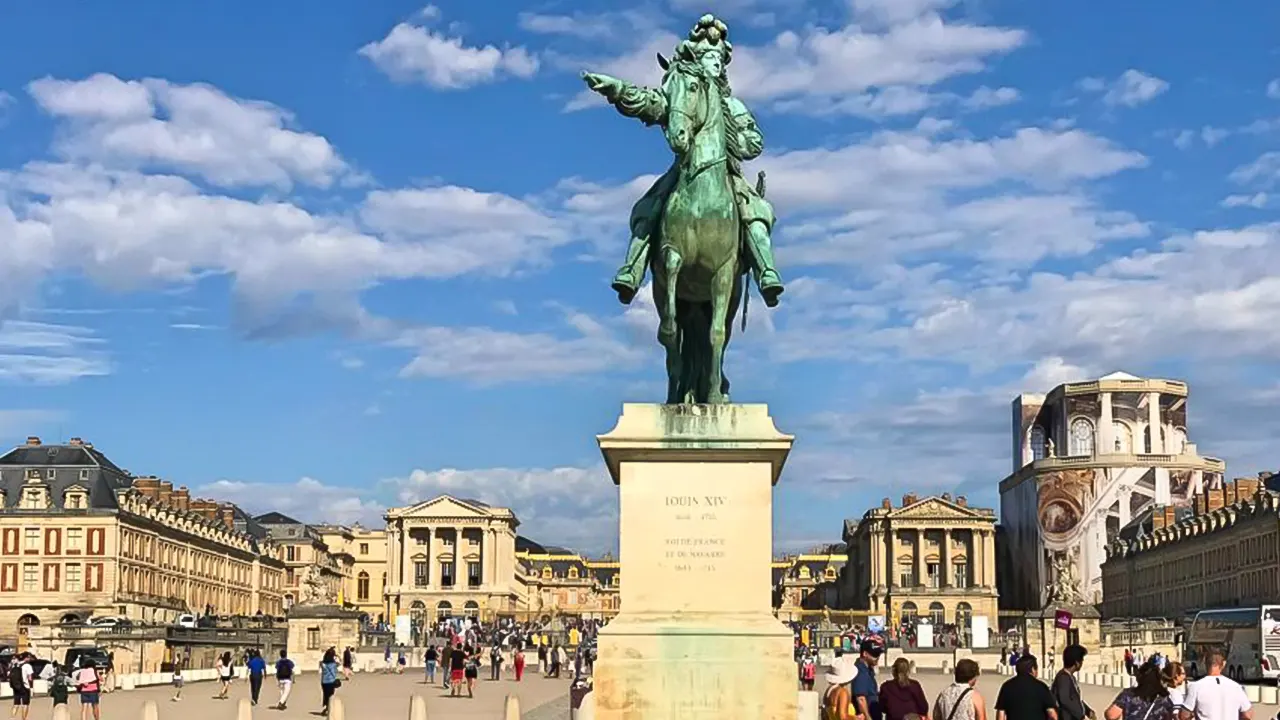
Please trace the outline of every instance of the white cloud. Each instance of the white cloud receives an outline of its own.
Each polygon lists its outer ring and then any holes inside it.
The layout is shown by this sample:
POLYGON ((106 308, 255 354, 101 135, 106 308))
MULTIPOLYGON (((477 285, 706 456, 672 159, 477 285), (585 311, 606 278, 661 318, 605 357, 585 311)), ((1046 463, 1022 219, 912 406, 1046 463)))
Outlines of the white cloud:
MULTIPOLYGON (((524 47, 468 46, 461 37, 451 36, 426 26, 405 22, 397 24, 384 39, 364 45, 359 52, 396 82, 419 82, 438 89, 455 90, 496 81, 505 77, 530 78, 538 71, 539 60, 524 47)), ((428 5, 430 11, 422 13, 420 17, 428 25, 439 17, 439 11, 428 5)))
POLYGON ((602 466, 540 469, 510 468, 415 470, 406 476, 381 481, 378 488, 390 492, 397 504, 408 505, 443 494, 476 499, 486 503, 514 510, 521 522, 519 533, 544 544, 562 545, 593 554, 606 550, 615 550, 618 527, 617 489, 602 466))
POLYGON ((1230 180, 1239 184, 1260 186, 1266 188, 1272 187, 1280 178, 1280 151, 1268 151, 1261 155, 1252 162, 1235 168, 1228 176, 1230 180))
POLYGON ((1228 208, 1249 207, 1251 208, 1260 209, 1267 206, 1268 200, 1268 194, 1264 192, 1258 192, 1251 195, 1247 194, 1236 194, 1228 196, 1221 201, 1221 207, 1228 208))
MULTIPOLYGON (((730 74, 735 93, 747 101, 776 103, 782 111, 814 112, 803 101, 813 100, 828 112, 856 111, 879 103, 883 108, 866 110, 884 115, 918 111, 926 107, 920 90, 953 77, 981 72, 989 59, 1016 49, 1026 41, 1026 32, 1017 29, 950 23, 929 12, 875 33, 855 24, 835 30, 811 25, 799 32, 788 30, 777 34, 772 41, 760 47, 736 42, 730 74)), ((662 74, 654 59, 657 51, 669 56, 680 38, 666 33, 648 38, 625 55, 586 61, 563 59, 558 64, 585 67, 643 84, 655 85, 662 74)), ((599 104, 585 90, 570 101, 568 110, 599 104)))
POLYGON ((1274 79, 1269 82, 1266 87, 1266 96, 1273 99, 1280 99, 1280 78, 1274 79))
POLYGON ((1173 141, 1174 145, 1178 148, 1184 150, 1190 148, 1194 142, 1195 136, 1195 132, 1188 129, 1183 129, 1176 134, 1173 141))
POLYGON ((1007 87, 992 88, 985 86, 981 86, 968 97, 964 99, 963 104, 967 109, 976 110, 1007 105, 1017 102, 1020 98, 1020 94, 1015 88, 1007 87))
POLYGON ((359 488, 329 485, 308 476, 292 483, 253 482, 227 479, 219 480, 193 489, 193 495, 235 503, 253 515, 276 511, 307 523, 330 523, 348 525, 359 522, 366 527, 380 528, 386 525, 382 519, 385 505, 378 501, 362 497, 359 488))
POLYGON ((97 74, 81 81, 46 78, 32 82, 27 89, 43 110, 68 122, 60 128, 54 148, 63 157, 131 169, 161 169, 194 175, 222 187, 259 186, 289 187, 297 182, 326 188, 350 169, 334 149, 322 136, 292 129, 293 115, 269 103, 233 98, 208 84, 179 85, 158 79, 125 81, 108 74, 97 74))
POLYGON ((0 380, 41 385, 56 385, 68 383, 84 377, 109 375, 113 367, 104 348, 105 343, 92 329, 82 327, 12 320, 0 323, 0 380))
POLYGON ((1121 106, 1131 108, 1147 103, 1168 90, 1170 86, 1167 81, 1135 69, 1128 69, 1112 82, 1097 78, 1084 78, 1076 84, 1084 92, 1103 93, 1103 103, 1112 107, 1121 106))
POLYGON ((15 102, 14 96, 6 91, 0 90, 0 110, 2 110, 15 102))
POLYGON ((903 23, 954 5, 957 0, 850 0, 851 8, 856 19, 864 23, 890 25, 903 23))

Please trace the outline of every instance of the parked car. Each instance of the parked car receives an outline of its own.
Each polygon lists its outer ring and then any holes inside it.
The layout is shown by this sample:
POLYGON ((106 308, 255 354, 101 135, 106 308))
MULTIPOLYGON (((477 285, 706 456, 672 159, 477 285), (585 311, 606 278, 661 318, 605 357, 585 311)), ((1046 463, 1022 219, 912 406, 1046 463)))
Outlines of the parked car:
POLYGON ((95 628, 126 628, 134 626, 132 621, 127 618, 118 616, 100 616, 93 617, 86 621, 86 626, 95 628))
POLYGON ((193 614, 180 614, 174 623, 176 627, 188 628, 198 628, 198 618, 193 614))
POLYGON ((84 665, 89 661, 100 667, 105 667, 109 660, 108 652, 103 648, 94 646, 87 647, 76 647, 70 648, 65 651, 63 667, 69 671, 84 665))

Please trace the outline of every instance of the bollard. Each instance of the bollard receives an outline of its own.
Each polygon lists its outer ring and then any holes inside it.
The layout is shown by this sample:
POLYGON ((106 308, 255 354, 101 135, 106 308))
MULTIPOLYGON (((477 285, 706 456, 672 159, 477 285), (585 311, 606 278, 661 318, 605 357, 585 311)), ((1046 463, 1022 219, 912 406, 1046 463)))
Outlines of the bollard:
POLYGON ((1280 699, 1280 693, 1275 686, 1268 685, 1260 686, 1260 702, 1269 705, 1275 705, 1280 699))
POLYGON ((143 704, 142 711, 142 720, 158 720, 158 709, 155 701, 149 700, 143 704))
POLYGON ((238 701, 237 708, 237 720, 253 720, 251 701, 247 698, 242 698, 238 701))
POLYGON ((1261 701, 1260 688, 1256 685, 1244 685, 1247 699, 1251 702, 1255 703, 1261 701))
POLYGON ((52 720, 70 720, 68 705, 64 703, 53 707, 52 720))
POLYGON ((505 699, 504 712, 504 720, 520 720, 520 704, 517 695, 507 695, 505 699))
MULTIPOLYGON (((345 720, 345 709, 342 700, 335 694, 330 700, 330 706, 328 720, 345 720)), ((246 717, 242 717, 237 720, 251 720, 246 717)), ((241 702, 248 702, 243 700, 241 702)))
POLYGON ((409 720, 426 720, 427 714, 425 699, 420 695, 411 695, 409 716, 409 720))

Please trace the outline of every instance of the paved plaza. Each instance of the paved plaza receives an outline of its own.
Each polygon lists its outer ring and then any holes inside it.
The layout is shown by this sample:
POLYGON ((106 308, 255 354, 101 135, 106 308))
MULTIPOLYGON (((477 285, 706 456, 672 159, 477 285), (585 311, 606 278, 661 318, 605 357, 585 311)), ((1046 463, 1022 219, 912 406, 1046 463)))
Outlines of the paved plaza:
MULTIPOLYGON (((494 682, 484 678, 477 681, 474 699, 452 698, 437 684, 429 686, 422 683, 423 675, 420 670, 402 675, 358 674, 338 690, 348 720, 363 720, 367 718, 408 717, 411 696, 422 695, 427 705, 427 717, 433 720, 444 718, 500 717, 506 695, 518 695, 524 713, 550 702, 567 709, 568 679, 543 679, 527 673, 519 684, 510 678, 494 682)), ((240 699, 249 697, 248 680, 237 680, 233 686, 228 700, 213 699, 218 684, 211 682, 187 683, 180 702, 170 702, 174 690, 168 686, 156 686, 102 695, 102 720, 140 720, 144 703, 150 699, 157 703, 159 720, 235 720, 240 699)), ((279 711, 272 707, 278 698, 278 688, 270 676, 263 688, 259 706, 253 708, 254 718, 262 720, 313 720, 320 708, 321 695, 317 673, 308 673, 299 677, 293 689, 287 710, 279 711)), ((29 720, 49 720, 52 714, 49 698, 39 697, 33 703, 29 720)), ((79 702, 73 695, 70 704, 73 720, 79 717, 79 702)))

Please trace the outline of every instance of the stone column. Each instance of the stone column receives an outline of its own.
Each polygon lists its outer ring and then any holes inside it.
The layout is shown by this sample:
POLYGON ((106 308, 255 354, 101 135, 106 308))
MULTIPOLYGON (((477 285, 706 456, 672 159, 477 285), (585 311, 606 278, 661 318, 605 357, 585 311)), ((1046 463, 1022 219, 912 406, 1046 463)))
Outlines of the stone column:
POLYGON ((994 588, 996 584, 995 573, 995 566, 996 562, 993 530, 984 530, 982 533, 984 547, 983 551, 985 575, 984 583, 987 587, 994 588))
POLYGON ((1161 418, 1160 413, 1160 393, 1150 391, 1147 395, 1148 415, 1148 434, 1150 438, 1150 446, 1148 451, 1152 454, 1160 454, 1164 453, 1161 418))
POLYGON ((458 589, 462 584, 462 576, 460 572, 462 549, 464 538, 464 528, 460 526, 453 527, 454 535, 453 574, 454 589, 458 589))
POLYGON ((882 584, 882 575, 879 568, 882 564, 882 559, 878 556, 882 554, 882 548, 881 533, 873 531, 869 535, 869 566, 867 570, 868 574, 868 592, 873 592, 877 585, 882 584))
POLYGON ((1118 488, 1118 501, 1119 523, 1121 529, 1128 524, 1130 519, 1132 488, 1126 485, 1120 485, 1118 488))
POLYGON ((425 561, 427 570, 427 589, 434 587, 436 580, 432 565, 434 560, 433 545, 435 532, 432 527, 427 526, 423 528, 425 532, 425 549, 424 553, 426 557, 425 561))
POLYGON ((1111 392, 1101 392, 1100 397, 1100 416, 1097 437, 1097 444, 1101 446, 1095 448, 1095 454, 1111 454, 1115 452, 1114 423, 1111 392))
POLYGON ((925 559, 926 545, 925 529, 917 529, 917 538, 916 571, 915 586, 927 586, 927 580, 925 559))
POLYGON ((952 537, 950 528, 944 528, 943 533, 942 546, 940 554, 940 589, 954 586, 954 580, 951 576, 952 569, 951 556, 952 537))

